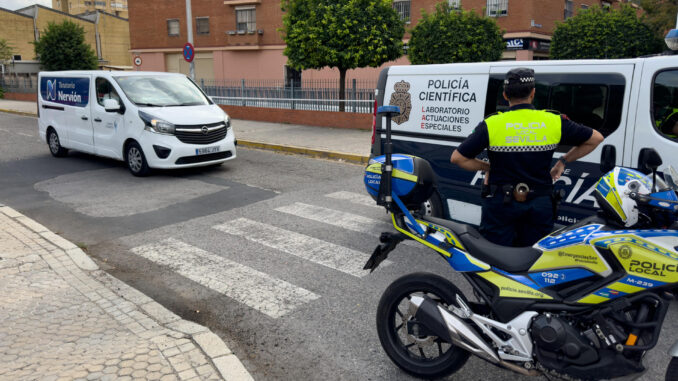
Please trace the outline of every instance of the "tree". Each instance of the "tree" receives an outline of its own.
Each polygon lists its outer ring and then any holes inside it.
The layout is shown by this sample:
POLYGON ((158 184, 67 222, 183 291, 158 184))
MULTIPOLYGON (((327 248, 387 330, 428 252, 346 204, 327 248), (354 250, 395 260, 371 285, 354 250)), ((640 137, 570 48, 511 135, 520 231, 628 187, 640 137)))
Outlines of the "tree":
POLYGON ((663 44, 661 40, 655 37, 650 28, 639 20, 634 9, 629 6, 624 6, 619 9, 610 8, 602 9, 598 7, 582 10, 575 16, 562 23, 558 24, 553 34, 550 54, 552 59, 585 59, 608 58, 627 58, 662 52, 663 44))
POLYGON ((49 23, 47 28, 41 32, 40 40, 34 43, 34 48, 40 62, 45 70, 92 70, 97 68, 98 64, 97 56, 89 45, 85 43, 85 35, 84 28, 73 22, 67 20, 59 24, 53 23, 49 23))
POLYGON ((474 11, 455 11, 446 3, 438 3, 434 14, 429 14, 422 9, 422 17, 416 27, 412 30, 408 53, 410 61, 414 64, 435 64, 439 63, 496 61, 500 59, 505 46, 502 36, 502 32, 493 19, 479 16, 474 11))
POLYGON ((7 41, 4 39, 0 39, 0 61, 3 61, 11 59, 13 51, 12 47, 8 45, 7 41))
POLYGON ((652 30, 658 38, 663 38, 669 30, 676 27, 676 15, 678 12, 678 0, 641 0, 640 5, 644 12, 643 20, 652 30))
POLYGON ((340 111, 344 111, 346 70, 362 67, 377 67, 402 55, 402 40, 404 33, 404 26, 397 13, 392 7, 390 0, 283 0, 282 7, 286 13, 283 18, 282 36, 286 44, 284 53, 288 58, 288 65, 298 70, 332 67, 339 69, 340 79, 339 97, 340 101, 340 111))

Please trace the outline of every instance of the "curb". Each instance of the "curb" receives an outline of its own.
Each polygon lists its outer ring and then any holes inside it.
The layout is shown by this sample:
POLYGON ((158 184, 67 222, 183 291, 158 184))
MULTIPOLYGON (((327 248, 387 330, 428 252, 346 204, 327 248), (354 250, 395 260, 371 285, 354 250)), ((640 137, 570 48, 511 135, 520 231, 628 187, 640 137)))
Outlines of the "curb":
POLYGON ((353 163, 366 165, 369 161, 369 156, 333 151, 328 151, 302 147, 283 145, 237 139, 237 145, 251 148, 296 154, 320 158, 336 160, 340 160, 353 163))
MULTIPOLYGON (((268 143, 248 140, 237 140, 237 145, 245 147, 294 154, 339 161, 343 161, 356 164, 366 165, 369 161, 369 156, 365 156, 361 155, 336 151, 323 150, 294 146, 268 143)), ((15 114, 23 116, 37 117, 37 113, 29 113, 12 110, 0 109, 0 112, 15 114)))
POLYGON ((24 116, 32 117, 36 117, 38 116, 37 113, 24 112, 20 111, 4 109, 0 109, 0 112, 8 113, 13 114, 24 116))
POLYGON ((98 265, 78 247, 69 241, 54 233, 42 225, 0 202, 0 212, 52 244, 59 250, 63 251, 72 262, 87 276, 121 298, 131 303, 142 313, 147 315, 166 329, 186 335, 201 350, 224 379, 230 381, 253 381, 252 377, 237 357, 220 338, 208 328, 199 324, 183 319, 141 292, 103 271, 99 269, 98 265))

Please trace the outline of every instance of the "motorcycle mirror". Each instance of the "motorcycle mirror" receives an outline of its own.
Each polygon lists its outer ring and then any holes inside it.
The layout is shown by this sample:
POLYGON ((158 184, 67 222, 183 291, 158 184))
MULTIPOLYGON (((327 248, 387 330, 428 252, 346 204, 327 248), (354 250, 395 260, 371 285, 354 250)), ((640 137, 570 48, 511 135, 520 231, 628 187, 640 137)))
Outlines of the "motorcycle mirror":
POLYGON ((653 148, 644 148, 640 151, 638 165, 638 169, 642 172, 646 174, 656 172, 657 169, 663 162, 660 156, 657 151, 653 148))
POLYGON ((614 169, 616 165, 616 148, 611 145, 605 145, 602 149, 600 163, 600 170, 603 175, 614 169))

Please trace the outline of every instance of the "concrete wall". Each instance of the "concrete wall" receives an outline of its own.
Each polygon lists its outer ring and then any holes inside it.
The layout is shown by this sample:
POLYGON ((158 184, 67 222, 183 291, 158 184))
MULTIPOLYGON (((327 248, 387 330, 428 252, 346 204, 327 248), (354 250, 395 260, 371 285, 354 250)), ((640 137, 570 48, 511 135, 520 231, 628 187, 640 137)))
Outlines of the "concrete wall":
POLYGON ((0 9, 0 39, 5 39, 12 48, 13 55, 21 55, 22 60, 31 60, 36 56, 31 42, 33 41, 33 19, 28 16, 0 9))
POLYGON ((130 46, 129 33, 129 24, 127 20, 101 13, 100 12, 97 28, 99 32, 103 59, 109 62, 110 65, 123 66, 132 66, 132 59, 129 53, 130 46))
POLYGON ((296 110, 252 107, 219 105, 234 119, 241 119, 268 122, 299 124, 313 126, 343 128, 371 130, 372 126, 373 114, 367 114, 349 113, 296 110))

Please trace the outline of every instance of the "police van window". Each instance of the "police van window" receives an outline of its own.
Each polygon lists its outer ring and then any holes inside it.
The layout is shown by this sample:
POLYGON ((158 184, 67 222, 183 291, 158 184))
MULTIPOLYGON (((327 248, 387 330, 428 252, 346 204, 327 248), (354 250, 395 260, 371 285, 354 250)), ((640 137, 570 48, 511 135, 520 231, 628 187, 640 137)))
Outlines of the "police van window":
MULTIPOLYGON (((598 130, 606 137, 618 128, 621 120, 625 83, 624 77, 617 74, 537 74, 537 78, 535 99, 533 103, 537 109, 550 109, 564 114, 572 120, 598 130)), ((508 109, 508 104, 503 98, 503 75, 491 75, 488 87, 488 94, 485 111, 486 115, 508 109)))
POLYGON ((653 83, 652 104, 653 104, 652 113, 653 123, 656 130, 666 138, 678 141, 678 70, 669 70, 661 72, 657 75, 653 83))
POLYGON ((97 78, 95 83, 96 85, 96 92, 97 100, 98 104, 102 106, 105 99, 113 99, 117 100, 119 104, 122 104, 119 97, 117 93, 109 81, 103 78, 97 78))

